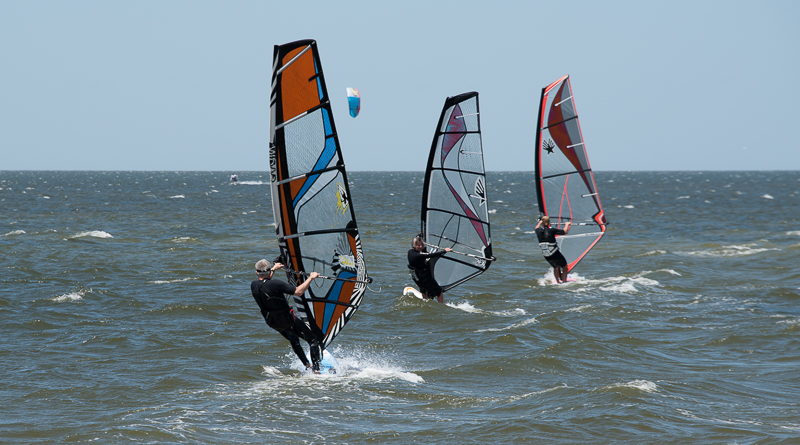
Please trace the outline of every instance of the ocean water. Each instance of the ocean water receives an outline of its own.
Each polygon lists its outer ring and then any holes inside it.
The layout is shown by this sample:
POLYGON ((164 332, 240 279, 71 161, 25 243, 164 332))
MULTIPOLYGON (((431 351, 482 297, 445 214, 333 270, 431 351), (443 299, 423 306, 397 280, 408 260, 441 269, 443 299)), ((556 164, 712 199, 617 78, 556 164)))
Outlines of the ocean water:
POLYGON ((0 443, 147 443, 394 444, 627 442, 632 443, 800 443, 800 172, 596 172, 609 222, 608 234, 571 275, 577 281, 557 286, 535 243, 532 173, 490 172, 487 179, 496 262, 487 273, 447 293, 443 305, 400 295, 409 279, 404 261, 410 238, 417 232, 423 174, 407 172, 351 172, 352 194, 372 283, 358 312, 330 347, 343 369, 335 376, 307 376, 285 341, 266 326, 248 290, 254 261, 277 254, 266 173, 239 171, 240 184, 228 185, 228 172, 0 172, 0 392, 0 443))

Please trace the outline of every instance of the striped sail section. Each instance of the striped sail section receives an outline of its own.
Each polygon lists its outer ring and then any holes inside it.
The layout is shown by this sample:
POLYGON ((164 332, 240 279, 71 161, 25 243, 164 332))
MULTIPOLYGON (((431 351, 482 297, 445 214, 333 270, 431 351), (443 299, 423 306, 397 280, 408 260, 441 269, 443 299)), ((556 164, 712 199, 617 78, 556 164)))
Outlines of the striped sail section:
POLYGON ((603 236, 606 230, 606 220, 595 179, 589 160, 580 127, 569 76, 566 75, 542 89, 536 140, 535 170, 536 186, 539 210, 541 214, 550 216, 553 227, 564 229, 565 222, 572 221, 572 226, 568 235, 557 237, 558 245, 568 264, 568 270, 572 270, 603 236))
POLYGON ((366 288, 367 275, 346 173, 316 44, 314 40, 304 40, 275 46, 270 103, 270 141, 269 160, 273 211, 280 250, 288 268, 299 273, 288 272, 289 281, 296 285, 304 280, 302 273, 316 272, 336 279, 316 279, 304 295, 295 301, 295 309, 306 318, 324 347, 330 344, 358 308, 366 288))
POLYGON ((450 246, 454 251, 432 261, 434 278, 445 291, 478 275, 488 269, 493 259, 482 144, 481 137, 478 92, 471 92, 447 98, 443 107, 433 140, 427 165, 423 192, 422 213, 422 232, 430 251, 450 246))

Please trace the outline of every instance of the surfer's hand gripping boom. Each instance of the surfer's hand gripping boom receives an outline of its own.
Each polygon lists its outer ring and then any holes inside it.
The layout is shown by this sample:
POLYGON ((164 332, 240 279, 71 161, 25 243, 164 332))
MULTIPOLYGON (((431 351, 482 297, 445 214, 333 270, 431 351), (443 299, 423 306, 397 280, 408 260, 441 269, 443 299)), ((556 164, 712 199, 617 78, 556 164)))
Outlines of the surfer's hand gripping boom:
POLYGON ((422 242, 427 246, 435 248, 435 249, 448 251, 451 253, 462 255, 487 261, 494 261, 497 259, 494 257, 488 258, 483 256, 462 252, 454 250, 450 248, 445 248, 432 244, 426 242, 422 242))

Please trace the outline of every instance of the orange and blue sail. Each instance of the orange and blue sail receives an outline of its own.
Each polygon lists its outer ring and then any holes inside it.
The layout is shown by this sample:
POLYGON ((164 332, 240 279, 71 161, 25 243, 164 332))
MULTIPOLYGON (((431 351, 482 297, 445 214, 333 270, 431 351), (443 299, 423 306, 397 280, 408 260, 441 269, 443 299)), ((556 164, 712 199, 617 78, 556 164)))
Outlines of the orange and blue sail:
POLYGON ((296 298, 295 309, 299 316, 308 319, 313 331, 325 348, 332 341, 358 309, 365 291, 368 278, 346 172, 316 42, 312 40, 303 40, 275 46, 270 103, 270 147, 269 152, 272 201, 277 236, 281 254, 287 265, 289 280, 297 286, 309 272, 317 272, 327 278, 316 280, 303 296, 296 298))

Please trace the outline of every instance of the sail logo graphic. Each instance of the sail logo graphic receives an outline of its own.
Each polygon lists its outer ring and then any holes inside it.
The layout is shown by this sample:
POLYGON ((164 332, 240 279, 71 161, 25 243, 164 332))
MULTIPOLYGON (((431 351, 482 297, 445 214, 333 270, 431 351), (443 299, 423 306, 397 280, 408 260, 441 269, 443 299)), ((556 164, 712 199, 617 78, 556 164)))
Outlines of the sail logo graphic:
POLYGON ((277 161, 277 147, 270 141, 269 158, 270 174, 272 182, 278 182, 277 161))
POLYGON ((347 194, 347 191, 342 183, 338 183, 337 186, 336 196, 337 200, 337 208, 341 214, 345 213, 349 205, 349 198, 347 194))
POLYGON ((355 259, 352 255, 348 255, 340 254, 337 258, 339 266, 343 269, 351 271, 356 271, 356 264, 355 259))
POLYGON ((337 245, 334 250, 331 267, 335 274, 341 269, 349 272, 356 273, 358 268, 355 257, 351 253, 347 234, 341 233, 337 245))
POLYGON ((553 151, 553 150, 556 146, 553 140, 549 139, 543 142, 543 149, 552 155, 553 151))
POLYGON ((475 198, 479 200, 479 206, 484 206, 486 202, 486 194, 485 183, 482 177, 477 177, 474 187, 474 194, 470 194, 469 196, 475 198))

